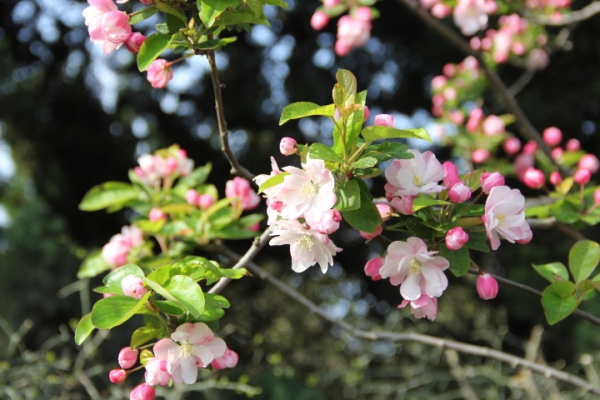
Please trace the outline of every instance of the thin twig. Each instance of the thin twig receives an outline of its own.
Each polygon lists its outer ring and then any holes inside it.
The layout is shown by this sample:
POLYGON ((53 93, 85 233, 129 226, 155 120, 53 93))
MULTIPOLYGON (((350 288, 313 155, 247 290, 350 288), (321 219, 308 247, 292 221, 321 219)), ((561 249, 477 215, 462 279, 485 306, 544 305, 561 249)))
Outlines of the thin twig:
MULTIPOLYGON (((537 297, 542 297, 542 292, 523 284, 492 274, 490 274, 500 283, 506 286, 512 287, 537 297)), ((596 325, 600 326, 600 318, 579 309, 575 309, 571 315, 587 320, 592 323, 596 325)), ((470 268, 468 272, 471 274, 478 275, 480 274, 480 270, 476 268, 470 268)))
POLYGON ((600 2, 594 1, 585 7, 581 9, 576 11, 572 11, 571 14, 561 15, 557 17, 553 16, 536 16, 536 22, 545 25, 560 26, 572 24, 580 22, 586 20, 599 13, 600 13, 600 2))
POLYGON ((524 73, 507 89, 508 93, 511 97, 515 97, 531 80, 538 70, 533 69, 526 69, 524 73))
POLYGON ((215 108, 217 115, 218 124, 221 143, 221 149, 231 165, 231 174, 240 176, 251 181, 254 177, 254 175, 240 164, 230 148, 228 137, 227 124, 225 118, 222 96, 222 89, 225 86, 220 83, 215 57, 215 53, 211 50, 206 53, 208 58, 213 86, 215 101, 215 108))
MULTIPOLYGON (((322 318, 344 329, 355 337, 370 340, 387 340, 397 342, 404 342, 413 341, 444 349, 452 349, 462 353, 491 358, 507 363, 514 368, 519 366, 530 369, 549 378, 557 379, 571 384, 592 393, 600 395, 600 388, 578 377, 560 370, 496 350, 484 347, 412 332, 404 333, 399 333, 383 331, 378 332, 362 330, 342 320, 336 318, 329 314, 296 290, 290 287, 251 261, 247 264, 247 268, 269 282, 279 290, 322 318)), ((226 247, 216 245, 211 247, 223 255, 233 260, 239 260, 241 257, 226 247)))
POLYGON ((417 0, 398 0, 434 30, 440 34, 461 51, 466 54, 475 57, 494 88, 500 95, 509 111, 515 115, 516 121, 523 135, 530 140, 534 140, 550 161, 560 170, 563 175, 573 175, 570 172, 556 162, 551 155, 551 150, 543 140, 540 134, 531 123, 514 98, 509 93, 503 82, 500 78, 486 63, 479 52, 473 50, 465 39, 450 28, 434 17, 426 10, 422 8, 417 0))
POLYGON ((460 364, 458 353, 456 350, 450 349, 446 349, 444 352, 447 361, 450 367, 449 371, 456 380, 458 382, 461 393, 464 399, 471 400, 477 400, 479 399, 476 393, 467 378, 467 376, 464 370, 460 364))

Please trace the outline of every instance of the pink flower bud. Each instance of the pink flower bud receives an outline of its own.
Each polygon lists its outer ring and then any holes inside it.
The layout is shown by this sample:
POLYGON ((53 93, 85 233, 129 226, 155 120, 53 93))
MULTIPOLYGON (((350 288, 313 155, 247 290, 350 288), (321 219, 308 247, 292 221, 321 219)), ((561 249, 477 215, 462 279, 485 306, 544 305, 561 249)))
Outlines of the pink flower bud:
POLYGON ((544 186, 545 182, 545 178, 544 174, 541 170, 531 167, 524 172, 523 178, 523 182, 529 187, 533 189, 539 189, 544 186))
POLYGON ((473 151, 472 156, 472 161, 477 164, 482 163, 486 161, 490 158, 491 154, 490 154, 489 150, 480 148, 473 151))
POLYGON ((198 205, 199 200, 200 196, 198 192, 194 189, 190 189, 185 193, 185 198, 186 202, 190 205, 194 205, 194 206, 198 205))
POLYGON ((126 378, 127 376, 127 372, 123 369, 114 369, 109 372, 109 380, 113 383, 119 383, 123 382, 126 378))
POLYGON ((439 75, 437 76, 436 76, 432 79, 431 84, 432 89, 437 90, 435 91, 442 89, 447 83, 447 79, 445 76, 439 75))
POLYGON ((324 7, 327 8, 333 8, 340 4, 340 0, 324 0, 323 3, 324 7))
POLYGON ((485 171, 480 178, 480 182, 482 189, 483 193, 489 194, 492 188, 499 186, 504 186, 505 180, 503 176, 498 172, 490 173, 485 171))
POLYGON ((562 140, 562 133, 559 128, 553 127, 547 127, 543 132, 543 140, 551 147, 557 146, 562 140))
POLYGON ((448 101, 453 101, 455 100, 457 96, 457 92, 455 88, 453 87, 449 87, 445 89, 444 88, 443 94, 444 98, 448 101))
POLYGON ((435 17, 439 19, 443 19, 447 17, 451 14, 452 10, 451 8, 441 3, 438 3, 433 6, 431 10, 431 14, 435 17))
POLYGON ((549 179, 551 183, 555 186, 560 184, 562 181, 563 180, 562 177, 559 172, 555 171, 551 173, 549 179))
POLYGON ((201 194, 203 195, 199 195, 197 203, 201 209, 206 209, 212 206, 215 202, 215 200, 213 196, 209 194, 201 194))
POLYGON ((166 219, 166 214, 158 208, 154 207, 155 208, 152 208, 149 214, 149 220, 151 221, 155 221, 162 220, 166 219))
POLYGON ((372 13, 370 8, 366 6, 362 6, 364 7, 360 7, 356 10, 355 19, 364 22, 369 22, 373 19, 372 13))
POLYGON ((575 172, 574 176, 574 180, 577 184, 581 185, 585 185, 586 184, 590 181, 592 173, 587 169, 579 169, 575 172))
POLYGON ((521 144, 520 140, 514 137, 507 138, 503 145, 504 150, 507 154, 507 155, 511 156, 517 153, 518 153, 521 148, 521 144))
POLYGON ((476 51, 480 50, 481 46, 481 40, 479 37, 475 36, 470 39, 469 44, 472 49, 476 51))
POLYGON ((551 157, 555 160, 557 160, 563 155, 564 151, 561 147, 556 147, 551 150, 551 157))
POLYGON ((155 393, 155 389, 151 386, 147 384, 140 384, 133 389, 130 393, 130 400, 154 400, 156 395, 155 393))
POLYGON ((446 235, 445 241, 447 249, 454 250, 458 250, 463 247, 466 242, 467 242, 469 238, 468 234, 464 231, 462 227, 456 227, 449 230, 446 235))
POLYGON ((450 161, 445 161, 442 166, 444 170, 444 175, 443 182, 444 186, 448 189, 452 188, 454 185, 460 182, 460 179, 458 175, 458 170, 455 164, 450 161))
POLYGON ((380 235, 383 230, 382 226, 380 225, 379 225, 374 233, 369 233, 361 231, 359 231, 360 234, 364 239, 369 240, 373 239, 378 236, 380 235))
POLYGON ((125 43, 125 47, 131 52, 133 53, 137 53, 141 47, 146 38, 145 36, 138 32, 133 32, 129 37, 125 43))
MULTIPOLYGON (((255 208, 260 204, 261 197, 256 194, 252 188, 250 184, 246 179, 240 177, 236 177, 232 180, 226 182, 226 186, 225 193, 227 198, 235 199, 239 199, 241 201, 242 209, 245 210, 250 210, 255 208)), ((235 204, 236 200, 232 203, 235 204)))
POLYGON ((577 151, 580 149, 581 145, 578 139, 571 139, 567 141, 566 146, 566 150, 569 151, 577 151))
POLYGON ((597 172, 600 167, 600 162, 596 156, 592 154, 586 154, 580 158, 578 165, 580 169, 581 168, 589 170, 592 174, 597 172))
POLYGON ((384 222, 388 220, 392 217, 393 211, 390 205, 386 204, 376 204, 376 207, 381 217, 384 222))
POLYGON ((471 198, 471 189, 463 183, 459 182, 453 186, 448 193, 448 196, 451 202, 456 203, 461 203, 471 198))
POLYGON ((125 369, 131 368, 136 364, 138 356, 138 351, 134 350, 129 347, 124 347, 119 353, 118 358, 118 362, 121 367, 125 369))
MULTIPOLYGON (((123 292, 126 296, 132 297, 140 299, 149 291, 144 287, 142 279, 135 275, 129 275, 122 279, 121 285, 123 292)), ((122 365, 121 366, 125 368, 129 368, 122 365)))
POLYGON ((223 355, 217 358, 211 362, 211 366, 215 369, 220 370, 227 368, 233 368, 238 364, 239 357, 237 353, 229 349, 227 349, 223 355))
POLYGON ((260 229, 260 223, 256 222, 248 227, 248 231, 249 230, 253 232, 258 232, 260 229))
POLYGON ((455 73, 456 72, 456 68, 454 64, 448 63, 446 64, 445 64, 442 70, 444 75, 448 77, 452 77, 455 73))
POLYGON ((381 257, 377 257, 372 259, 367 262, 364 268, 365 274, 370 277, 375 281, 383 279, 379 272, 385 260, 381 257))
POLYGON ((523 42, 519 41, 517 42, 512 43, 511 47, 511 51, 516 55, 520 55, 519 56, 524 54, 526 50, 526 48, 523 42))
POLYGON ((368 120, 368 119, 370 116, 370 109, 366 106, 364 106, 364 121, 368 120))
POLYGON ((523 148, 523 152, 526 154, 532 154, 532 155, 536 152, 537 148, 537 143, 533 140, 526 143, 523 148))
POLYGON ((594 198, 595 204, 600 205, 600 189, 597 189, 594 193, 594 198))
POLYGON ((140 0, 141 3, 145 5, 152 5, 154 2, 154 0, 140 0))
POLYGON ((297 143, 293 138, 287 137, 285 137, 281 139, 280 144, 280 150, 281 154, 285 156, 289 156, 294 154, 298 151, 297 143))
POLYGON ((516 174, 522 179, 522 177, 526 170, 534 165, 534 159, 533 155, 525 153, 521 153, 516 157, 514 161, 515 169, 516 174))
POLYGON ((394 118, 392 115, 388 114, 379 114, 375 116, 374 125, 375 126, 381 126, 393 128, 395 123, 394 118))
POLYGON ((339 56, 344 56, 349 55, 352 49, 352 46, 351 46, 345 42, 340 40, 337 40, 334 47, 335 53, 339 56))
POLYGON ((322 29, 327 25, 329 21, 329 17, 328 16, 324 11, 320 10, 317 10, 312 16, 310 22, 312 28, 317 31, 322 29))
POLYGON ((391 201, 391 205, 400 213, 404 215, 413 215, 412 207, 413 209, 413 197, 409 196, 405 196, 403 197, 394 197, 391 201))
POLYGON ((171 67, 172 63, 160 58, 154 61, 150 66, 147 71, 147 79, 151 84, 155 88, 165 88, 170 80, 173 78, 173 72, 171 67))
POLYGON ((458 110, 455 110, 450 113, 449 117, 452 122, 457 125, 462 125, 464 121, 465 118, 462 112, 458 110))
POLYGON ((499 117, 495 115, 490 115, 484 120, 483 127, 484 132, 487 136, 491 136, 499 134, 505 132, 505 125, 503 120, 499 117))
POLYGON ((498 283, 495 278, 491 275, 486 273, 482 273, 477 279, 476 285, 478 294, 481 299, 486 300, 493 299, 497 296, 499 287, 498 288, 498 283))

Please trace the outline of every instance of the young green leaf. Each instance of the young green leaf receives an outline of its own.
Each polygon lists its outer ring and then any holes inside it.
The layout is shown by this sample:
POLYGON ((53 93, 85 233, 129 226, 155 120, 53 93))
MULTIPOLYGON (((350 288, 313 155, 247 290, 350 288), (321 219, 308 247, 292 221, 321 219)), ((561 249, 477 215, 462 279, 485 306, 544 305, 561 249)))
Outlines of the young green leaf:
POLYGON ((423 193, 419 193, 417 197, 413 201, 413 213, 423 208, 435 205, 448 205, 452 204, 452 203, 436 199, 429 195, 423 193))
POLYGON ((138 192, 129 184, 121 182, 108 182, 95 186, 88 191, 79 205, 79 209, 83 211, 95 211, 126 202, 138 197, 138 192))
POLYGON ((75 340, 76 344, 81 345, 93 331, 95 328, 91 321, 91 312, 83 316, 77 325, 75 333, 75 340))
POLYGON ((311 158, 315 159, 319 159, 332 162, 341 163, 345 161, 338 156, 330 147, 320 143, 313 143, 309 149, 309 154, 311 158))
POLYGON ((217 18, 228 8, 231 7, 235 8, 239 4, 239 0, 197 0, 197 5, 200 12, 199 13, 200 18, 205 25, 210 28, 214 23, 217 18))
POLYGON ((468 231, 469 238, 465 246, 473 250, 484 252, 489 252, 490 250, 487 237, 485 233, 481 232, 472 232, 468 231))
POLYGON ((167 17, 170 15, 180 20, 183 23, 183 27, 187 25, 187 19, 185 13, 178 8, 174 7, 167 3, 162 1, 157 1, 153 4, 157 7, 156 8, 167 15, 167 17))
POLYGON ((146 19, 150 17, 155 14, 158 10, 155 6, 150 6, 138 11, 135 14, 130 16, 129 23, 131 25, 133 25, 146 19))
POLYGON ((137 348, 158 337, 162 332, 161 330, 154 327, 142 326, 134 331, 132 335, 130 343, 130 347, 133 349, 137 348))
POLYGON ((368 144, 369 143, 381 139, 412 138, 422 139, 431 143, 432 141, 430 136, 424 128, 414 128, 401 130, 399 129, 381 126, 370 126, 364 128, 361 133, 362 136, 368 144))
POLYGON ((192 279, 188 276, 180 275, 176 275, 170 279, 165 286, 166 290, 182 305, 195 317, 199 317, 203 313, 205 302, 204 295, 199 285, 192 279))
POLYGON ((360 186, 357 179, 352 179, 347 181, 344 185, 338 188, 336 192, 337 198, 337 202, 334 207, 336 209, 340 211, 347 211, 356 210, 361 207, 360 190, 360 186))
POLYGON ((210 162, 205 165, 195 169, 188 175, 179 179, 173 190, 176 194, 184 198, 186 193, 190 188, 195 188, 205 183, 212 169, 212 165, 210 162))
POLYGON ((357 83, 356 78, 349 70, 339 69, 336 73, 336 78, 337 82, 334 86, 333 93, 333 100, 335 105, 340 109, 342 109, 352 104, 354 104, 357 91, 357 83))
POLYGON ((111 267, 111 265, 107 263, 102 255, 102 250, 98 249, 89 254, 84 260, 81 265, 77 273, 78 279, 91 278, 96 276, 105 271, 109 270, 111 267))
POLYGON ((341 211, 344 220, 350 224, 353 227, 361 231, 368 233, 374 233, 382 222, 381 217, 373 202, 373 199, 367 186, 362 179, 355 179, 360 188, 360 208, 353 210, 345 211, 341 211))
POLYGON ((554 282, 542 292, 542 304, 547 321, 551 326, 562 320, 572 313, 578 307, 578 300, 572 295, 575 291, 575 284, 567 281, 560 282, 554 282))
POLYGON ((125 322, 138 312, 144 305, 146 303, 152 292, 149 291, 139 300, 132 297, 124 296, 115 296, 101 299, 93 307, 91 315, 91 322, 96 328, 103 329, 111 329, 125 322))
POLYGON ((357 169, 362 169, 374 167, 378 162, 378 160, 374 157, 362 157, 350 166, 354 169, 359 168, 357 169))
POLYGON ((415 157, 410 151, 409 153, 407 146, 404 144, 396 142, 384 142, 376 144, 369 145, 366 150, 365 156, 370 157, 374 157, 380 162, 386 161, 392 159, 410 159, 415 157))
POLYGON ((288 171, 278 174, 271 177, 264 182, 259 186, 258 192, 259 194, 270 188, 280 184, 283 183, 285 176, 289 175, 288 171))
POLYGON ((549 264, 537 265, 533 264, 533 268, 545 279, 552 283, 556 282, 558 277, 563 281, 569 281, 569 275, 567 269, 563 263, 558 262, 548 263, 549 264))
POLYGON ((154 34, 147 37, 140 49, 137 56, 137 60, 138 68, 140 72, 147 70, 150 65, 159 57, 162 52, 168 48, 172 40, 172 36, 168 34, 154 34))
POLYGON ((439 255, 447 259, 450 263, 449 269, 454 275, 458 277, 466 275, 468 272, 470 264, 470 257, 468 248, 464 246, 458 250, 453 251, 446 247, 445 243, 440 243, 440 251, 439 255))
POLYGON ((569 268, 574 278, 576 283, 588 278, 593 272, 600 261, 600 245, 593 241, 586 240, 582 241, 578 241, 571 249, 569 253, 569 268))
POLYGON ((297 119, 310 116, 323 116, 332 118, 336 109, 334 104, 323 106, 309 102, 296 102, 283 108, 279 124, 282 125, 288 121, 293 119, 297 119))
POLYGON ((215 20, 214 24, 215 26, 222 25, 227 26, 234 25, 253 24, 257 24, 269 26, 271 25, 264 15, 258 17, 254 15, 253 11, 249 9, 241 9, 234 11, 225 11, 215 20))

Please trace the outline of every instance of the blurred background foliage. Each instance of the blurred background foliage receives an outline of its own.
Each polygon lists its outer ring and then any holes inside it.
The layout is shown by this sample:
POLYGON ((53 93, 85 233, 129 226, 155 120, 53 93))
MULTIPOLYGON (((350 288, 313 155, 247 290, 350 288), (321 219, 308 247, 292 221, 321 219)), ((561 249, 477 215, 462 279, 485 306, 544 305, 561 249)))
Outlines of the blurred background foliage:
MULTIPOLYGON (((126 398, 126 389, 108 383, 107 370, 115 368, 117 351, 127 344, 127 325, 113 332, 110 342, 99 336, 81 352, 73 342, 70 326, 90 304, 87 282, 73 285, 80 262, 90 250, 100 247, 127 222, 128 213, 83 213, 76 207, 89 187, 110 180, 127 180, 127 171, 140 155, 177 142, 200 165, 210 161, 215 166, 209 181, 221 188, 230 177, 228 164, 221 153, 206 59, 197 56, 175 67, 175 78, 166 90, 153 90, 136 68, 133 55, 122 49, 106 57, 90 41, 80 13, 87 3, 70 0, 7 0, 0 2, 0 345, 0 383, 0 397, 18 399, 89 398, 91 384, 101 398, 126 398)), ((168 398, 235 398, 256 395, 261 399, 391 399, 414 398, 448 399, 464 397, 455 374, 461 370, 481 398, 587 398, 585 393, 491 360, 456 355, 416 343, 363 342, 318 318, 255 276, 230 285, 224 292, 233 305, 221 323, 220 333, 241 356, 237 369, 216 374, 208 371, 192 392, 169 392, 168 398)), ((272 26, 236 34, 239 41, 223 50, 217 59, 225 89, 224 100, 232 147, 244 166, 256 174, 269 171, 269 155, 286 165, 278 151, 279 138, 290 135, 299 141, 331 141, 329 123, 318 118, 277 126, 281 108, 293 101, 329 102, 336 69, 347 68, 357 76, 360 89, 368 89, 371 114, 392 113, 403 127, 431 126, 429 83, 446 62, 460 62, 463 56, 398 3, 388 0, 376 4, 383 16, 374 23, 373 37, 365 47, 342 59, 334 57, 335 22, 319 33, 310 29, 309 18, 319 2, 288 0, 290 11, 266 10, 272 26)), ((270 248, 259 255, 257 262, 336 316, 365 329, 375 325, 396 331, 414 330, 484 345, 521 355, 529 348, 537 359, 577 374, 584 371, 593 379, 600 354, 598 327, 572 317, 548 329, 538 299, 506 287, 495 301, 483 302, 476 296, 473 279, 452 279, 435 322, 416 321, 407 310, 396 310, 400 293, 386 281, 372 282, 361 272, 367 259, 385 250, 379 242, 364 245, 357 232, 342 229, 333 240, 344 250, 326 276, 315 268, 303 274, 291 273, 288 248, 270 248)), ((550 67, 537 73, 517 98, 537 129, 557 125, 567 136, 579 139, 586 150, 599 155, 600 91, 600 16, 579 24, 571 31, 572 49, 554 54, 550 67)), ((531 262, 565 261, 572 240, 559 232, 536 232, 531 246, 505 246, 478 261, 485 269, 542 290, 545 284, 532 270, 531 262)), ((505 65, 499 71, 509 86, 523 71, 505 65)), ((494 93, 488 93, 490 112, 503 111, 494 93)), ((250 242, 239 242, 231 246, 242 254, 250 242)), ((597 314, 599 301, 590 301, 585 309, 597 314)), ((600 240, 597 228, 583 232, 591 239, 600 240)), ((127 379, 130 386, 142 379, 140 373, 127 379)), ((137 29, 152 31, 153 20, 137 29)), ((442 158, 449 150, 437 149, 442 158)))

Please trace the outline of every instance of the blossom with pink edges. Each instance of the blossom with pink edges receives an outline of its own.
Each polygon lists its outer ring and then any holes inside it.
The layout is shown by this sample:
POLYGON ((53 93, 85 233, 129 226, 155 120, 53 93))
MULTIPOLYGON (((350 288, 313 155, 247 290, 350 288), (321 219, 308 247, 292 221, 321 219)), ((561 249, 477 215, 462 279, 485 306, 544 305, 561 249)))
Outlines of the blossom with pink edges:
POLYGON ((318 263, 323 273, 326 273, 329 266, 333 265, 333 256, 342 249, 335 246, 328 236, 313 229, 307 229, 297 220, 283 220, 275 222, 272 226, 271 236, 277 236, 270 240, 269 245, 290 245, 290 250, 292 261, 292 269, 296 272, 301 272, 318 263))
POLYGON ((446 247, 451 250, 458 250, 463 247, 465 243, 467 243, 469 237, 462 227, 456 227, 449 230, 446 235, 445 239, 446 247))
POLYGON ((298 151, 297 142, 292 138, 288 137, 284 137, 280 142, 280 150, 281 154, 285 156, 289 156, 294 154, 298 151))
POLYGON ((124 12, 116 10, 111 10, 102 15, 99 29, 89 30, 91 42, 101 46, 104 53, 107 54, 121 47, 129 38, 132 34, 132 30, 129 24, 129 16, 124 12))
POLYGON ((381 280, 382 278, 379 272, 381 267, 384 263, 384 259, 381 257, 377 257, 368 261, 365 266, 364 269, 366 275, 372 278, 373 281, 381 280))
POLYGON ((235 177, 234 179, 229 181, 226 183, 225 194, 227 198, 234 199, 233 205, 239 200, 241 204, 242 209, 249 210, 256 208, 260 202, 260 198, 252 188, 249 181, 240 177, 235 177))
POLYGON ((389 245, 384 263, 380 270, 382 278, 390 278, 390 283, 395 286, 400 285, 400 293, 404 299, 411 301, 418 300, 424 294, 430 297, 439 297, 447 287, 448 281, 443 271, 449 267, 448 260, 440 256, 435 256, 436 251, 428 251, 426 243, 419 238, 411 237, 406 242, 396 241, 389 245))
POLYGON ((487 26, 488 19, 487 8, 486 10, 485 0, 458 0, 458 4, 453 10, 453 16, 455 24, 459 27, 463 35, 470 36, 487 26))
POLYGON ((369 39, 372 26, 371 25, 371 13, 369 7, 359 7, 354 18, 348 15, 343 16, 339 19, 338 23, 337 40, 334 47, 336 54, 340 56, 345 56, 354 48, 362 47, 369 39), (364 10, 368 11, 368 15, 364 10))
POLYGON ((162 179, 165 175, 166 164, 166 160, 162 157, 158 155, 145 154, 138 158, 137 163, 138 161, 139 166, 135 167, 134 172, 144 183, 153 186, 159 185, 162 179))
POLYGON ((499 186, 492 189, 486 201, 485 208, 485 214, 481 217, 485 225, 486 233, 491 245, 492 249, 495 250, 500 246, 500 236, 512 243, 518 240, 524 239, 531 235, 531 230, 527 222, 523 211, 525 200, 523 195, 516 189, 511 189, 506 186, 499 186))
POLYGON ((164 59, 159 58, 152 62, 152 64, 148 67, 147 72, 147 79, 151 84, 155 88, 161 89, 166 87, 169 81, 173 78, 172 63, 164 59))
POLYGON ((306 221, 310 226, 311 228, 316 230, 324 234, 330 234, 338 230, 342 219, 341 213, 337 210, 333 209, 329 209, 321 213, 320 217, 314 220, 309 219, 314 214, 309 214, 308 217, 309 217, 306 221))
POLYGON ((127 255, 131 249, 140 245, 143 243, 143 234, 142 230, 133 225, 123 227, 121 233, 113 236, 107 244, 105 244, 102 250, 102 256, 107 263, 117 267, 127 264, 127 255))
POLYGON ((124 43, 127 50, 133 53, 137 53, 140 49, 146 38, 145 36, 138 32, 133 32, 129 37, 124 43))
POLYGON ((390 114, 379 114, 375 116, 374 122, 373 126, 381 126, 393 128, 395 124, 394 117, 390 114))
POLYGON ((503 176, 498 172, 488 173, 490 172, 484 172, 480 178, 480 183, 482 190, 485 194, 489 194, 492 188, 499 186, 503 186, 505 184, 505 180, 503 176))
POLYGON ((429 151, 422 153, 415 149, 408 150, 415 156, 411 159, 395 159, 385 172, 385 176, 388 182, 385 186, 386 196, 390 197, 395 196, 415 196, 421 193, 430 194, 437 193, 444 190, 444 186, 439 185, 438 182, 444 179, 445 174, 444 169, 433 153, 429 151))
POLYGON ((211 364, 212 367, 218 370, 221 370, 227 368, 233 368, 238 364, 239 357, 237 353, 229 349, 227 349, 223 355, 215 359, 211 364))
MULTIPOLYGON (((122 279, 121 283, 121 287, 125 295, 131 297, 138 299, 141 299, 148 291, 144 286, 144 281, 139 277, 135 275, 128 275, 122 279)), ((122 365, 122 367, 127 368, 122 365)))
POLYGON ((448 195, 449 200, 454 203, 461 203, 471 198, 471 193, 472 195, 471 189, 462 182, 457 183, 449 190, 448 195))
MULTIPOLYGON (((163 359, 156 357, 149 360, 148 361, 145 366, 146 371, 145 374, 145 379, 146 383, 153 386, 157 385, 164 386, 168 384, 171 378, 171 376, 167 369, 167 358, 163 359)), ((166 354, 160 354, 163 356, 166 354)))
POLYGON ((476 286, 479 297, 484 300, 488 300, 493 299, 497 296, 499 288, 498 282, 496 280, 492 275, 485 273, 478 275, 476 286))
POLYGON ((155 389, 151 386, 147 384, 140 384, 133 389, 130 393, 130 400, 154 400, 156 395, 155 393, 155 389))
POLYGON ((437 298, 428 296, 424 294, 414 301, 404 300, 397 308, 403 308, 410 304, 412 314, 417 318, 421 319, 426 318, 432 321, 436 318, 437 314, 438 306, 437 298))

